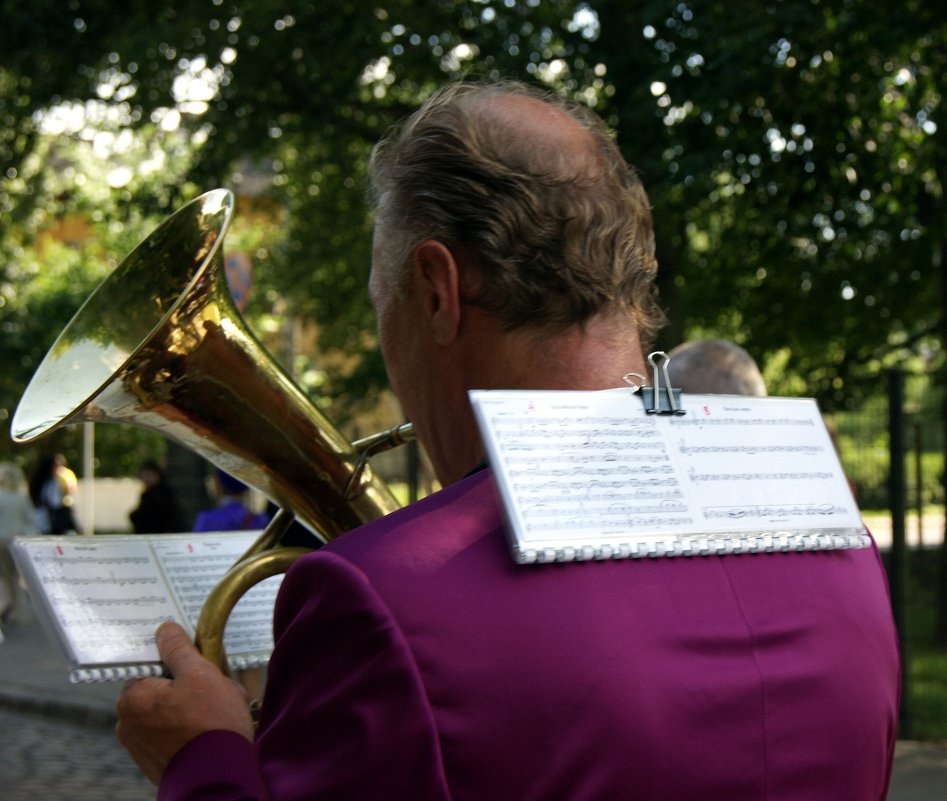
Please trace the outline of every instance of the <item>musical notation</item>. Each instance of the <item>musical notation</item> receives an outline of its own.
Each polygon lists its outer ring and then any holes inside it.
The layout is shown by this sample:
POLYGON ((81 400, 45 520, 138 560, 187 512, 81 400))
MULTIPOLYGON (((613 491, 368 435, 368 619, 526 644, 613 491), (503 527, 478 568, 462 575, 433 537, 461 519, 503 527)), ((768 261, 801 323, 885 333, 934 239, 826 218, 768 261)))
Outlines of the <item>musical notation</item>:
MULTIPOLYGON (((828 525, 855 532, 863 529, 846 481, 815 403, 808 399, 758 398, 682 395, 683 416, 651 415, 624 390, 599 392, 472 391, 471 397, 506 513, 514 557, 583 545, 600 554, 602 545, 617 545, 626 534, 632 541, 662 548, 725 531, 745 542, 791 518, 799 531, 817 530, 828 525)), ((674 553, 691 553, 688 547, 674 545, 674 553)))
POLYGON ((757 482, 764 481, 815 481, 832 479, 834 473, 826 471, 818 472, 797 472, 778 471, 774 472, 701 473, 692 473, 688 477, 692 482, 723 481, 757 482))
POLYGON ((113 575, 108 576, 63 576, 59 580, 62 584, 78 586, 113 584, 120 586, 149 585, 156 585, 160 582, 155 576, 139 576, 117 577, 113 575))
POLYGON ((742 428, 753 427, 782 428, 799 426, 804 427, 812 427, 816 425, 816 421, 809 417, 717 417, 695 415, 688 417, 677 417, 673 419, 672 425, 676 428, 709 427, 731 427, 738 426, 742 428))
POLYGON ((101 556, 93 554, 79 555, 45 554, 37 557, 37 562, 41 564, 67 566, 91 566, 101 567, 109 565, 146 565, 150 560, 149 555, 131 556, 101 556))
POLYGON ((564 517, 550 516, 548 520, 526 523, 526 530, 540 533, 572 531, 593 526, 604 534, 624 534, 635 530, 656 531, 686 523, 694 522, 692 518, 677 516, 660 516, 644 517, 626 516, 620 520, 609 520, 596 515, 586 515, 568 514, 564 517))
MULTIPOLYGON (((657 464, 652 464, 649 458, 648 463, 640 464, 633 459, 625 459, 623 463, 612 466, 602 466, 590 467, 582 473, 586 475, 597 477, 626 477, 631 473, 648 476, 655 474, 662 475, 673 475, 675 471, 666 454, 655 460, 663 463, 657 464)), ((537 466, 532 469, 509 469, 508 474, 514 478, 528 478, 565 477, 572 476, 576 470, 573 466, 555 467, 543 467, 541 462, 536 461, 537 466)))
MULTIPOLYGON (((156 552, 169 582, 176 592, 185 614, 195 627, 205 600, 223 575, 243 554, 247 544, 238 540, 213 543, 213 549, 192 540, 178 545, 159 543, 156 552)), ((224 647, 228 654, 267 653, 272 650, 271 616, 281 577, 275 576, 254 586, 237 603, 224 629, 224 647)))
MULTIPOLYGON (((40 610, 57 637, 70 666, 73 681, 107 680, 159 669, 154 632, 164 620, 176 620, 192 634, 208 594, 257 536, 257 531, 221 534, 144 535, 85 538, 18 538, 14 554, 40 605, 40 610)), ((275 576, 255 586, 237 602, 224 631, 224 645, 229 657, 244 667, 265 662, 272 649, 272 610, 282 576, 275 576)))
POLYGON ((722 455, 727 454, 743 454, 747 455, 768 454, 816 454, 824 452, 824 446, 818 445, 778 444, 764 445, 752 444, 730 445, 721 444, 693 446, 680 444, 680 452, 685 455, 706 454, 722 455))
POLYGON ((598 494, 608 495, 608 490, 622 490, 618 494, 622 496, 639 489, 676 488, 680 485, 676 476, 671 476, 660 478, 642 478, 630 477, 607 479, 602 479, 595 477, 586 477, 581 475, 570 479, 560 478, 536 482, 528 480, 522 482, 522 495, 528 498, 536 495, 545 496, 564 492, 569 494, 590 496, 598 494))
POLYGON ((818 516, 823 517, 844 515, 847 510, 842 506, 835 504, 805 505, 771 505, 710 507, 703 510, 705 516, 709 519, 724 518, 728 519, 759 518, 770 518, 805 517, 818 516))

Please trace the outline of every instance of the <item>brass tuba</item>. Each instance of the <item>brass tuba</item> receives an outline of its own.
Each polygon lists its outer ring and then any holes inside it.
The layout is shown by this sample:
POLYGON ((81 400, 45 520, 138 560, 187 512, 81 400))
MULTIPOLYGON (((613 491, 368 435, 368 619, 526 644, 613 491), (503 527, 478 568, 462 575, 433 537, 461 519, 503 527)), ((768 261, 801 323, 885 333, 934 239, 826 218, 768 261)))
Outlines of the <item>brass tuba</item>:
POLYGON ((259 580, 285 570, 301 549, 271 549, 295 517, 324 541, 399 507, 396 499, 367 463, 367 455, 411 440, 412 428, 408 423, 352 443, 348 442, 281 369, 246 327, 233 303, 224 275, 222 242, 234 211, 234 198, 229 190, 215 189, 182 206, 138 245, 88 298, 52 346, 26 388, 13 417, 11 432, 15 442, 29 442, 60 426, 90 421, 134 424, 166 435, 263 493, 281 507, 270 526, 206 601, 196 639, 205 656, 227 672, 222 642, 227 615, 242 593, 259 580))

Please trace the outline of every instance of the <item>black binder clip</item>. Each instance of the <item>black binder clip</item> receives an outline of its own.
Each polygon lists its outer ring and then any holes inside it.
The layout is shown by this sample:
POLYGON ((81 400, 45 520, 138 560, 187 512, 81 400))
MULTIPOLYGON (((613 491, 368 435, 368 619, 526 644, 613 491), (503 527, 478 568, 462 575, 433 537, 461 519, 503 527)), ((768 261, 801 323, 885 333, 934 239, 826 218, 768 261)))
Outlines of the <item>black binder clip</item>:
POLYGON ((645 378, 636 373, 629 373, 622 377, 628 383, 635 387, 635 391, 641 396, 647 414, 672 415, 682 415, 686 413, 680 404, 681 389, 672 387, 668 371, 668 364, 670 359, 664 351, 656 351, 648 355, 648 361, 652 368, 652 386, 648 387, 645 378), (642 384, 634 383, 631 376, 642 380, 642 384))

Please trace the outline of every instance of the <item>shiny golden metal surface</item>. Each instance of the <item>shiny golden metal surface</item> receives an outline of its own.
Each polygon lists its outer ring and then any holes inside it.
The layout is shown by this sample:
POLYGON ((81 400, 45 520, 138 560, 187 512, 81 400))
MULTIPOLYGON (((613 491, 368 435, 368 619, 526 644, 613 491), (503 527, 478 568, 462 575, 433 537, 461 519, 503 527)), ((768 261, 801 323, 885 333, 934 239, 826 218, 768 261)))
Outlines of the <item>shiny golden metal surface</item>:
POLYGON ((309 549, 296 547, 280 547, 243 558, 222 578, 207 597, 198 624, 194 643, 205 658, 218 666, 224 674, 229 675, 224 642, 225 624, 234 607, 243 595, 266 578, 286 572, 297 558, 310 552, 309 549))
POLYGON ((257 581, 285 569, 301 552, 268 553, 295 516, 325 541, 400 506, 367 462, 368 456, 414 438, 409 423, 350 444, 298 388, 248 330, 231 300, 223 269, 223 239, 233 214, 234 198, 228 190, 217 189, 196 198, 168 218, 123 261, 82 306, 46 355, 20 400, 10 429, 15 442, 29 442, 63 425, 87 422, 127 423, 157 431, 186 446, 279 504, 281 511, 240 562, 208 600, 198 626, 198 640, 209 644, 213 659, 226 671, 222 642, 225 620, 239 596, 257 581))
POLYGON ((326 539, 399 507, 387 487, 373 476, 370 465, 360 465, 361 456, 285 374, 247 329, 231 300, 222 266, 222 241, 233 214, 233 196, 228 190, 214 190, 188 203, 167 219, 118 266, 79 310, 45 357, 22 397, 13 418, 12 435, 16 442, 28 442, 62 425, 87 421, 135 424, 167 435, 263 493, 326 539), (358 481, 351 480, 358 465, 358 481))

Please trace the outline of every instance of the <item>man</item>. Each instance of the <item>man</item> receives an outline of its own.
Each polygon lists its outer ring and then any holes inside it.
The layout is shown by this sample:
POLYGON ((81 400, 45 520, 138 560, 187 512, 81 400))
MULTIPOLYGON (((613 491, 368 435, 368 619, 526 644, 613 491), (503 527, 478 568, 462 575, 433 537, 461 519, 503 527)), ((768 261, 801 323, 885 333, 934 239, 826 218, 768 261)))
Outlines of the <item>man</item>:
POLYGON ((41 457, 30 479, 29 488, 31 500, 36 510, 36 523, 42 534, 76 534, 79 527, 75 519, 74 510, 78 488, 78 482, 75 474, 68 466, 66 458, 63 454, 58 453, 41 457))
POLYGON ((668 370, 672 385, 689 393, 727 394, 765 397, 767 392, 764 379, 754 359, 745 349, 734 343, 717 339, 691 341, 680 344, 669 352, 668 370))
MULTIPOLYGON (((35 510, 28 495, 24 490, 26 482, 22 469, 13 462, 0 462, 0 628, 4 628, 17 612, 19 589, 19 577, 12 555, 11 548, 14 537, 38 534, 35 510)), ((0 630, 1 643, 4 633, 0 630)))
POLYGON ((225 471, 215 468, 213 475, 213 495, 215 499, 215 506, 198 512, 192 528, 194 532, 248 530, 265 528, 269 520, 269 514, 253 511, 249 506, 249 487, 225 471))
POLYGON ((162 533, 181 531, 177 501, 174 491, 167 482, 163 468, 154 459, 147 459, 140 466, 138 475, 143 487, 138 506, 129 513, 129 518, 136 533, 162 533))
POLYGON ((515 565, 507 549, 495 489, 466 395, 469 388, 602 388, 618 386, 627 371, 643 372, 642 352, 658 322, 652 291, 655 266, 650 215, 643 189, 597 119, 516 85, 449 85, 378 146, 371 163, 377 210, 371 290, 390 381, 416 426, 445 490, 352 532, 297 562, 284 579, 274 619, 276 643, 256 739, 239 691, 196 653, 181 630, 169 623, 159 630, 159 647, 174 678, 131 683, 119 701, 118 737, 160 789, 159 799, 282 799, 544 801, 548 799, 806 799, 884 799, 896 728, 897 653, 882 570, 875 550, 635 560, 531 566, 515 565))

